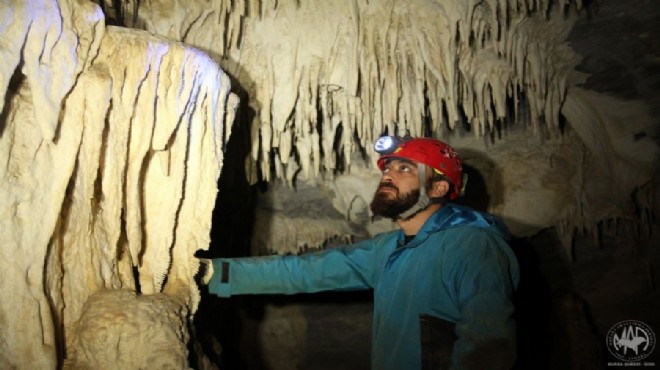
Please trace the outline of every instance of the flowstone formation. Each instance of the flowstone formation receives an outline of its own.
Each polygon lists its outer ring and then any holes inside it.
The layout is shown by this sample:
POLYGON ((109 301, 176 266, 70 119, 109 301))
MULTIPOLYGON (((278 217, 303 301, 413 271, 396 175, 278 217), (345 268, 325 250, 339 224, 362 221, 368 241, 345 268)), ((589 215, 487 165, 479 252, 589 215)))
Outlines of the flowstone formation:
POLYGON ((200 297, 195 277, 200 265, 193 252, 208 248, 211 219, 223 157, 223 148, 228 139, 237 97, 229 93, 229 79, 205 53, 177 42, 136 30, 106 26, 101 8, 92 2, 67 0, 9 1, 0 3, 0 110, 0 194, 0 261, 2 301, 0 305, 0 368, 54 369, 59 368, 183 368, 188 362, 188 329, 200 297))

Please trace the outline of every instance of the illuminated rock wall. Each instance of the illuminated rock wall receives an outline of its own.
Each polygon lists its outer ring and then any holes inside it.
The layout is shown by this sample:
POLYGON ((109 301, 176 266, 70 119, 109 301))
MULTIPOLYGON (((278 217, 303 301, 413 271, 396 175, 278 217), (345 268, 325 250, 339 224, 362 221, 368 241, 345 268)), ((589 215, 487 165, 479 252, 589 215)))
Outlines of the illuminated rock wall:
POLYGON ((207 247, 224 146, 228 138, 236 97, 229 94, 229 79, 209 57, 196 49, 140 31, 105 26, 102 10, 92 2, 43 0, 0 3, 0 52, 3 62, 0 68, 0 159, 0 215, 1 290, 5 297, 0 304, 0 368, 109 368, 183 367, 187 362, 188 321, 198 306, 199 294, 194 278, 200 266, 193 252, 207 247), (129 327, 139 331, 139 336, 121 332, 129 327), (153 353, 156 357, 144 357, 136 354, 153 353))

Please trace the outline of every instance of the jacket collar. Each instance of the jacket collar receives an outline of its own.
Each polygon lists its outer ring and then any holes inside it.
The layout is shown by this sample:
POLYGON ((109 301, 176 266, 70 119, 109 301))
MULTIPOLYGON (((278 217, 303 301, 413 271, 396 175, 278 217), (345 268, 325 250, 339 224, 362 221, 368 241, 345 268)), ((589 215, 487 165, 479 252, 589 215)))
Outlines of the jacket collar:
MULTIPOLYGON (((509 241, 509 231, 505 224, 498 218, 492 215, 469 208, 451 203, 448 203, 439 209, 426 221, 413 240, 408 243, 405 247, 413 247, 418 245, 422 242, 427 239, 430 234, 447 229, 464 226, 468 226, 487 229, 496 233, 506 240, 509 241)), ((405 237, 402 231, 399 232, 398 243, 402 243, 405 237)))

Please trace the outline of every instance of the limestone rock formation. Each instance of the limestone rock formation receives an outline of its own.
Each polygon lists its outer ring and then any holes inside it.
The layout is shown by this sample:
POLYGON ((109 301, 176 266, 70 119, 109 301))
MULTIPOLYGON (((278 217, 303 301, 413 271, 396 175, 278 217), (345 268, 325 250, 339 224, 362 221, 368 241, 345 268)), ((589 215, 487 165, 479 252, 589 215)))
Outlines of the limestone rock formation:
POLYGON ((63 367, 67 369, 145 369, 149 368, 168 369, 188 369, 188 358, 187 347, 180 344, 188 342, 189 338, 186 321, 188 309, 183 301, 176 296, 162 293, 146 295, 137 295, 131 291, 123 289, 115 290, 100 290, 89 297, 82 310, 81 314, 72 331, 73 338, 63 367))
POLYGON ((159 367, 179 368, 187 362, 187 323, 198 306, 199 292, 194 278, 200 264, 193 254, 197 249, 208 249, 211 218, 223 156, 223 148, 229 136, 236 97, 229 94, 230 80, 206 54, 191 47, 142 31, 106 26, 101 8, 90 2, 69 0, 7 1, 0 4, 0 52, 3 62, 0 68, 0 159, 0 215, 1 290, 5 297, 0 305, 0 368, 69 368, 116 368, 116 364, 125 363, 130 368, 159 367), (158 362, 122 362, 123 350, 162 353, 166 341, 169 356, 148 357, 158 362), (112 331, 134 325, 140 321, 140 335, 112 331), (108 317, 108 322, 98 323, 97 317, 108 317))

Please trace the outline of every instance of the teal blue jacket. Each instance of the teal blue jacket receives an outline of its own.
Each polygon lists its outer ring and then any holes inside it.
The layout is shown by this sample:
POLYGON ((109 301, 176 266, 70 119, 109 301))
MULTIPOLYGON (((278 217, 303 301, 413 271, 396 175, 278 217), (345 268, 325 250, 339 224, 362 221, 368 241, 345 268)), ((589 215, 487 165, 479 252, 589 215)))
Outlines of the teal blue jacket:
POLYGON ((406 244, 402 230, 387 232, 352 245, 299 256, 275 256, 213 260, 214 273, 209 285, 209 292, 221 296, 244 294, 290 294, 337 290, 374 289, 374 310, 372 334, 372 369, 402 369, 441 368, 451 362, 451 369, 510 369, 515 361, 515 325, 513 319, 512 295, 519 279, 518 263, 508 244, 508 230, 495 216, 448 203, 429 218, 415 237, 406 244))

